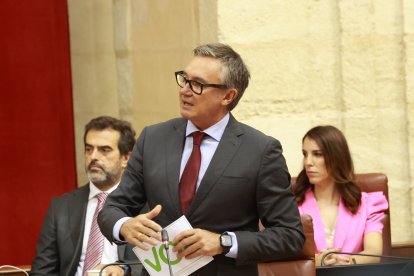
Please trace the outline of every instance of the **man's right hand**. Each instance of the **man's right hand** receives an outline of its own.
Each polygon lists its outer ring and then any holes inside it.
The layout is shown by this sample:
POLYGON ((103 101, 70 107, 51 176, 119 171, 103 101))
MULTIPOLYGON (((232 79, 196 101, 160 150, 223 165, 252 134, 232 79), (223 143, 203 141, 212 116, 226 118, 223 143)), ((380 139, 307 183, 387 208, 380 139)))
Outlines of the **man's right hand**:
POLYGON ((162 227, 151 219, 155 217, 159 214, 162 208, 161 205, 156 205, 152 210, 147 213, 139 215, 133 218, 129 219, 123 223, 120 229, 120 233, 126 241, 131 244, 135 245, 144 250, 148 250, 149 248, 144 242, 155 246, 157 244, 157 240, 161 242, 161 233, 162 227))

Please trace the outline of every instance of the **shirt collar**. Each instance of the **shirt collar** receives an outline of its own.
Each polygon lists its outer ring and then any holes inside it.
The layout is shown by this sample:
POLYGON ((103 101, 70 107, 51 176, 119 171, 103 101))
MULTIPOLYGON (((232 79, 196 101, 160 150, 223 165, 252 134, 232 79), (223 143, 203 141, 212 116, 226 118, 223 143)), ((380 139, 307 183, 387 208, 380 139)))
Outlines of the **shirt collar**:
MULTIPOLYGON (((105 191, 100 190, 98 187, 96 187, 91 181, 90 184, 90 191, 88 199, 92 199, 93 198, 98 194, 105 191)), ((109 194, 117 188, 119 184, 119 181, 118 183, 105 192, 109 194)))
MULTIPOLYGON (((205 133, 210 137, 211 137, 217 141, 220 141, 226 127, 229 121, 230 116, 228 112, 220 121, 213 125, 203 131, 205 133)), ((187 124, 186 131, 186 137, 196 131, 200 131, 189 119, 187 124)))

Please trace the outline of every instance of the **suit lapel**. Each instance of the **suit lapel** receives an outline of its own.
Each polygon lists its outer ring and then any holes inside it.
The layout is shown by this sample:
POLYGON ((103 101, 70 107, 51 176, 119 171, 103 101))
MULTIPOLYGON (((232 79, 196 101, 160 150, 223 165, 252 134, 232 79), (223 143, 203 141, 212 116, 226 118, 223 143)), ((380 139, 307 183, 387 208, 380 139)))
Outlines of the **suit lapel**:
POLYGON ((303 203, 301 207, 304 213, 308 214, 312 217, 313 221, 314 232, 314 236, 316 251, 318 252, 327 248, 325 231, 324 229, 324 225, 322 220, 317 202, 311 189, 308 189, 306 193, 306 199, 303 203))
POLYGON ((73 259, 72 263, 77 265, 78 264, 82 248, 84 228, 86 213, 87 206, 89 193, 89 184, 87 184, 86 187, 83 187, 77 190, 69 200, 67 208, 68 214, 69 227, 75 251, 73 255, 73 259))
POLYGON ((240 124, 236 121, 232 115, 230 115, 230 119, 212 159, 202 180, 195 196, 189 208, 188 215, 189 218, 194 211, 208 195, 212 188, 216 185, 217 181, 222 175, 229 162, 232 160, 239 147, 241 142, 239 136, 243 134, 240 124))
POLYGON ((349 230, 351 228, 353 215, 352 214, 345 206, 343 202, 342 197, 340 200, 336 226, 335 228, 334 247, 342 249, 349 230))
POLYGON ((171 198, 171 201, 176 212, 177 217, 182 216, 179 198, 179 177, 181 160, 185 141, 185 132, 186 128, 187 120, 183 119, 180 120, 173 126, 174 130, 167 140, 166 147, 166 154, 167 180, 167 184, 171 198))

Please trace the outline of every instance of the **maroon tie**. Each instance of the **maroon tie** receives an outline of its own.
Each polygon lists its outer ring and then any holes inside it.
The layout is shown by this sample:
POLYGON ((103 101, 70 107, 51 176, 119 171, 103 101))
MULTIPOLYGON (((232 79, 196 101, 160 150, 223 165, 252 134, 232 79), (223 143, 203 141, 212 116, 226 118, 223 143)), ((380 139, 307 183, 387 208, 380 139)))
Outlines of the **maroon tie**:
POLYGON ((183 172, 181 177, 179 191, 181 206, 182 213, 186 214, 190 205, 195 194, 197 181, 201 163, 201 158, 200 145, 205 133, 198 131, 192 133, 193 139, 193 147, 192 152, 188 160, 185 168, 183 172))
POLYGON ((102 256, 104 244, 104 237, 100 231, 97 221, 97 217, 99 212, 102 208, 104 204, 108 194, 103 192, 96 195, 97 201, 98 199, 98 204, 93 217, 87 248, 83 271, 83 275, 87 275, 87 271, 93 269, 96 265, 100 263, 102 256))

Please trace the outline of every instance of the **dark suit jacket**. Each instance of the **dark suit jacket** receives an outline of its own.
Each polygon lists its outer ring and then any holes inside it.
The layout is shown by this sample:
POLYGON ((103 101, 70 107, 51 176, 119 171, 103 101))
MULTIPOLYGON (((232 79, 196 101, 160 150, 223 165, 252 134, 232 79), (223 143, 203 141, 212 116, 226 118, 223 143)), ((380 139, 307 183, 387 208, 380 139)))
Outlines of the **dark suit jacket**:
MULTIPOLYGON (((235 120, 231 115, 230 120, 208 168, 202 180, 187 214, 187 218, 193 227, 220 233, 227 231, 235 232, 238 244, 238 258, 234 259, 222 256, 214 256, 215 260, 193 274, 196 275, 257 275, 257 262, 281 259, 294 255, 303 247, 304 239, 298 210, 290 185, 290 178, 280 143, 275 139, 235 120), (267 229, 260 233, 258 227, 259 218, 267 229)), ((147 200, 151 209, 157 204, 163 205, 162 212, 155 219, 163 228, 181 216, 179 196, 179 178, 180 164, 184 145, 187 120, 179 118, 145 128, 138 139, 119 186, 109 197, 98 218, 101 230, 109 240, 113 240, 112 231, 115 223, 122 217, 136 215, 147 200)))
MULTIPOLYGON (((87 206, 89 193, 89 185, 86 185, 69 193, 53 199, 44 219, 42 229, 36 247, 36 256, 33 261, 30 275, 75 275, 78 266, 81 254, 83 240, 84 226, 87 206)), ((120 260, 131 259, 137 261, 137 258, 132 251, 131 246, 118 246, 118 256, 120 260)))

